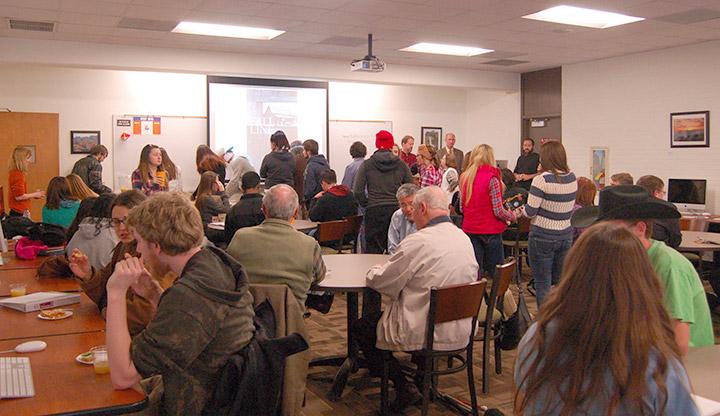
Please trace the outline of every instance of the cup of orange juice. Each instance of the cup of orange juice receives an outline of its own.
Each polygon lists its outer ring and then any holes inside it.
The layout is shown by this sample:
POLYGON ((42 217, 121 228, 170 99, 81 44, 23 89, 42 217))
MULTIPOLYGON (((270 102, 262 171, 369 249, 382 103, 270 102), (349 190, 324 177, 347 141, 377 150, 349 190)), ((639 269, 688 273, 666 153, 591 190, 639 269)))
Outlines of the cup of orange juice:
POLYGON ((9 284, 11 297, 15 297, 22 296, 26 295, 27 291, 27 285, 24 283, 11 283, 13 284, 9 284))
POLYGON ((159 183, 162 188, 166 188, 167 186, 167 175, 166 171, 157 171, 156 174, 157 177, 160 183, 159 183))
POLYGON ((96 374, 108 374, 110 371, 107 350, 105 346, 99 346, 91 349, 93 356, 93 364, 94 370, 96 374))

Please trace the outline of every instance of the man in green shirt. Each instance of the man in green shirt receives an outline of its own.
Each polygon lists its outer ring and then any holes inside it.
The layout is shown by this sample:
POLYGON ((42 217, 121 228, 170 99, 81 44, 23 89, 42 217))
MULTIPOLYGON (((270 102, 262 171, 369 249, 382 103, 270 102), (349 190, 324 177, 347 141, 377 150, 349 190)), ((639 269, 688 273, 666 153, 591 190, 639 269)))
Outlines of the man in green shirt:
POLYGON ((674 320, 675 337, 682 354, 687 354, 688 348, 715 344, 710 312, 703 286, 697 273, 691 263, 680 253, 661 242, 651 239, 654 219, 680 218, 680 214, 672 204, 652 197, 644 188, 636 185, 619 185, 602 189, 599 198, 599 206, 582 208, 573 215, 571 222, 574 227, 585 227, 596 221, 611 220, 622 222, 636 235, 647 250, 648 255, 658 277, 662 281, 665 292, 664 302, 668 312, 674 320))

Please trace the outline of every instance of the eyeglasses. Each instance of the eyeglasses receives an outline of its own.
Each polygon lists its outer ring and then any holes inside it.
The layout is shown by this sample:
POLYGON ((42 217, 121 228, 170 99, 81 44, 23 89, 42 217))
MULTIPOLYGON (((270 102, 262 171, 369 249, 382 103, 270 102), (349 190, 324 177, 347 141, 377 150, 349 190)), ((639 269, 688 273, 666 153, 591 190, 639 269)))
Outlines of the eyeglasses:
POLYGON ((113 218, 111 219, 110 224, 114 227, 119 227, 121 224, 127 226, 127 217, 121 219, 113 218))

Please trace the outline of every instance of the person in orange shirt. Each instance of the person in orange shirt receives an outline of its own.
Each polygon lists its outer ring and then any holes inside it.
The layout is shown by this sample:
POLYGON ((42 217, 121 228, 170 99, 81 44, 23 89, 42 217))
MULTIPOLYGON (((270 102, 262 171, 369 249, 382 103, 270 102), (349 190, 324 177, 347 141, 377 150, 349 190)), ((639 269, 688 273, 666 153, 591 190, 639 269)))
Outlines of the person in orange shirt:
POLYGON ((26 210, 30 210, 31 206, 30 199, 39 199, 45 197, 45 192, 39 189, 32 193, 28 193, 27 186, 26 175, 31 157, 31 153, 29 149, 22 147, 18 147, 14 149, 12 157, 9 164, 9 174, 8 178, 9 186, 9 216, 22 216, 26 210))

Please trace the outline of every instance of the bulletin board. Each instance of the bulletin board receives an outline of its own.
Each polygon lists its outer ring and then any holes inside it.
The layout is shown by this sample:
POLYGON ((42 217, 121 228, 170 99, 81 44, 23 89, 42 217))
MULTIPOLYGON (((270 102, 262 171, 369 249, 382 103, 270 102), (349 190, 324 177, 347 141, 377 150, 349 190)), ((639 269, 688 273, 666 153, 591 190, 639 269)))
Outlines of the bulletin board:
POLYGON ((113 115, 113 147, 110 153, 113 158, 114 169, 113 178, 116 193, 127 186, 127 179, 138 166, 141 150, 146 144, 154 144, 164 148, 174 163, 180 167, 181 173, 182 189, 189 192, 194 190, 199 182, 199 175, 196 168, 195 153, 198 145, 207 144, 207 118, 200 116, 163 116, 141 115, 113 115))
POLYGON ((338 183, 341 183, 344 175, 345 167, 350 163, 352 159, 349 153, 350 146, 356 141, 362 142, 367 148, 367 157, 371 156, 376 149, 375 144, 375 136, 378 131, 382 130, 386 130, 392 133, 392 121, 343 120, 329 120, 329 162, 331 167, 337 174, 338 183))

